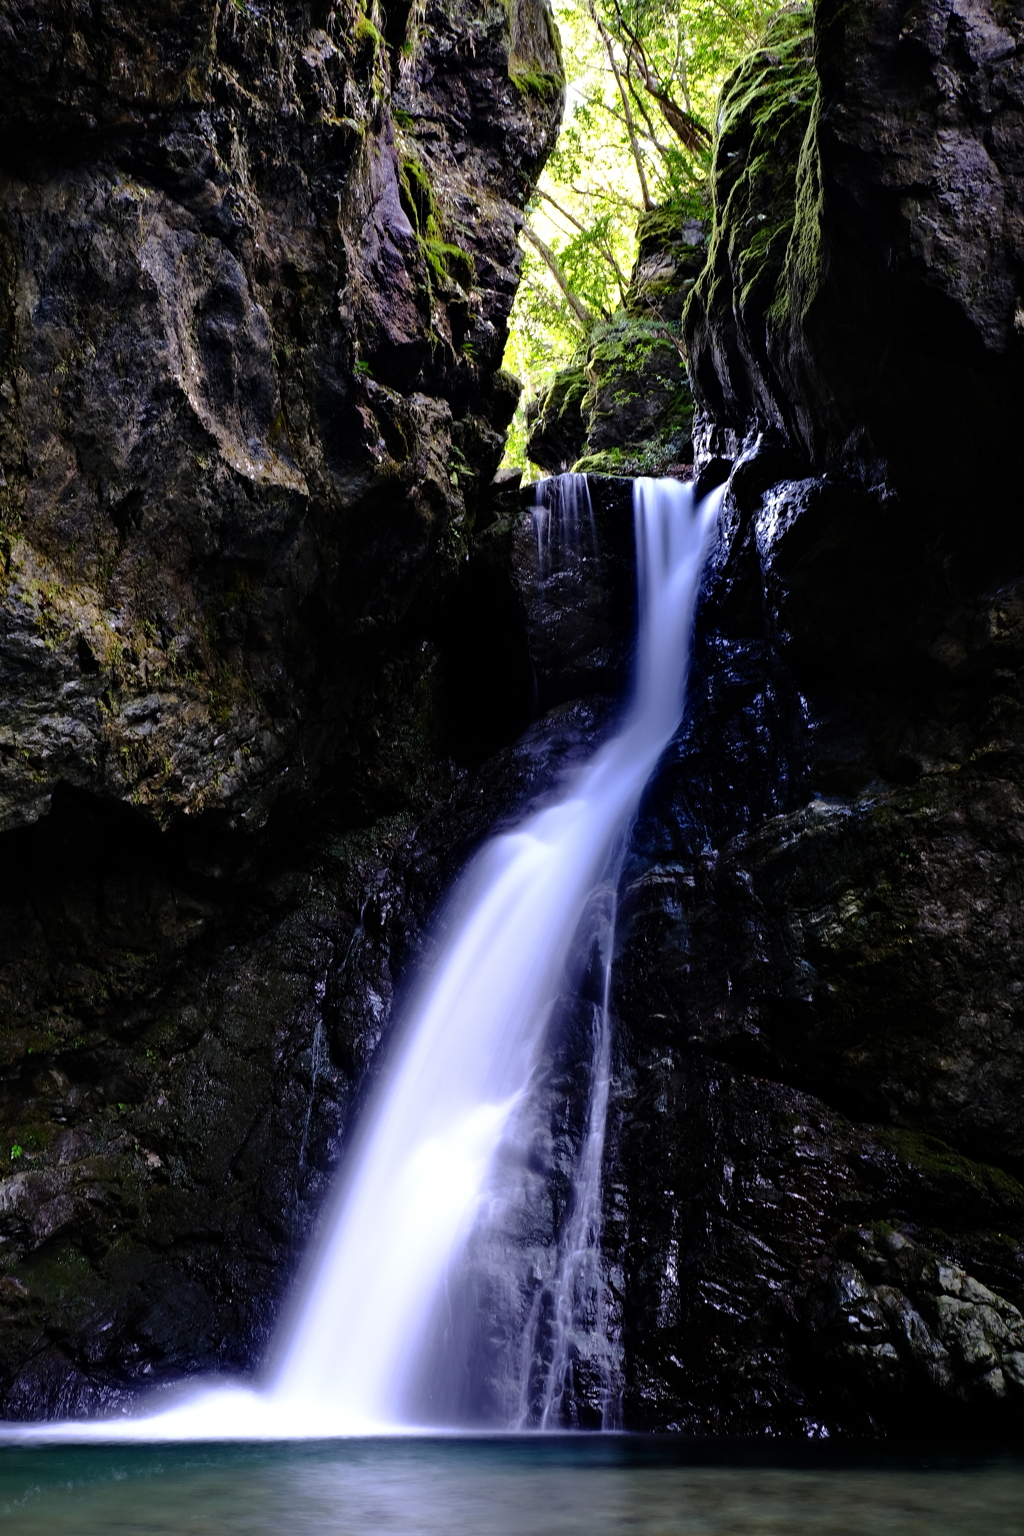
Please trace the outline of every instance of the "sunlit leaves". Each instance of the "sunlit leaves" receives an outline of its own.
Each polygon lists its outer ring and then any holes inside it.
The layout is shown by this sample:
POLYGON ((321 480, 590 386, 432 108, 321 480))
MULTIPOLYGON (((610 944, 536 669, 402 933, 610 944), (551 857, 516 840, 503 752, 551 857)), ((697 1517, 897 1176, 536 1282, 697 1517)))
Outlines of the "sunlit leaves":
MULTIPOLYGON (((623 283, 635 259, 635 223, 645 201, 691 205, 706 181, 717 98, 724 76, 755 42, 778 4, 759 0, 553 0, 567 73, 567 100, 564 126, 527 216, 532 228, 553 256, 580 305, 597 319, 610 314, 621 304, 623 283)), ((524 379, 527 397, 537 393, 557 368, 566 364, 585 342, 584 329, 537 250, 528 244, 505 365, 524 379)), ((525 440, 521 415, 512 435, 525 440)), ((525 463, 510 445, 511 462, 525 463)))

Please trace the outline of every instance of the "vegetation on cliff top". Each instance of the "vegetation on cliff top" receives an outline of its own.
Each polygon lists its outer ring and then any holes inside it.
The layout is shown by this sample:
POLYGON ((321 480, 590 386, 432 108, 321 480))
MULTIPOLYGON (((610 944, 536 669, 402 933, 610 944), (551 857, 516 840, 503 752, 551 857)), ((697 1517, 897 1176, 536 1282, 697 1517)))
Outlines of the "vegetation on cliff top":
POLYGON ((557 145, 527 211, 522 279, 514 310, 506 366, 525 381, 524 399, 510 436, 509 461, 525 467, 525 411, 529 401, 545 390, 554 372, 578 356, 595 326, 608 321, 624 302, 635 257, 638 218, 666 205, 676 221, 702 213, 706 206, 717 98, 723 82, 740 57, 755 45, 777 5, 770 0, 576 0, 555 0, 554 9, 561 34, 568 89, 566 118, 557 145))

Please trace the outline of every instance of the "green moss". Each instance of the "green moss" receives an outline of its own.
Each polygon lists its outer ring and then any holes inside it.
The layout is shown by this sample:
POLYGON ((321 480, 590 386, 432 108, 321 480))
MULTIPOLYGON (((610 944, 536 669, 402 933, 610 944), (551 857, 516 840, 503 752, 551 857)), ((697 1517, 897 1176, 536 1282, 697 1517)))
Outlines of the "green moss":
POLYGON ((431 182, 420 159, 414 153, 406 153, 401 159, 399 168, 400 194, 403 206, 412 224, 418 246, 426 264, 428 294, 432 294, 433 283, 454 282, 466 292, 475 282, 475 265, 472 255, 445 237, 443 219, 437 204, 431 182))
POLYGON ((648 443, 609 448, 584 455, 572 466, 573 472, 635 478, 639 475, 663 475, 678 455, 672 452, 672 447, 657 440, 648 443))
POLYGON ((383 46, 385 39, 374 23, 365 14, 361 13, 357 17, 353 31, 353 35, 358 42, 371 42, 376 46, 383 46))
POLYGON ((625 366, 634 371, 645 369, 656 353, 663 352, 678 366, 679 352, 673 331, 669 324, 657 318, 638 318, 627 315, 625 311, 620 311, 610 320, 594 329, 587 360, 587 371, 591 378, 605 370, 618 370, 625 366))
POLYGON ((1016 1178, 997 1167, 967 1158, 937 1137, 901 1129, 879 1132, 878 1139, 881 1144, 889 1147, 907 1167, 934 1182, 959 1186, 959 1192, 975 1191, 986 1198, 1012 1203, 1024 1217, 1024 1188, 1016 1178))
POLYGON ((826 255, 822 240, 823 200, 817 144, 817 127, 820 114, 820 100, 815 97, 797 168, 792 231, 786 250, 784 271, 773 302, 767 313, 777 329, 802 320, 821 287, 825 273, 826 255))
POLYGON ((717 306, 724 286, 732 308, 732 289, 737 284, 742 307, 761 305, 777 326, 788 320, 791 288, 815 275, 820 264, 816 138, 818 80, 813 57, 813 11, 806 5, 779 12, 767 28, 762 45, 745 58, 725 83, 722 91, 712 177, 713 221, 708 263, 691 300, 709 311, 717 306))
POLYGON ((33 1157, 49 1150, 55 1140, 56 1128, 51 1121, 40 1118, 31 1123, 15 1127, 12 1137, 22 1146, 22 1156, 33 1157))
POLYGON ((508 78, 520 92, 548 99, 564 87, 565 79, 560 37, 551 12, 546 6, 529 12, 521 3, 511 0, 507 5, 512 36, 512 42, 508 62, 508 78))
POLYGON ((584 366, 580 363, 560 371, 556 376, 543 400, 541 411, 543 417, 563 423, 576 419, 582 414, 586 397, 590 386, 584 366))
POLYGON ((628 474, 656 474, 689 457, 693 402, 681 354, 677 324, 654 317, 640 317, 621 311, 593 331, 585 367, 589 388, 579 407, 588 420, 588 452, 580 462, 580 472, 628 474))
POLYGON ((682 226, 686 221, 705 221, 711 212, 705 191, 701 188, 673 197, 670 201, 643 212, 638 219, 636 229, 636 239, 638 248, 642 254, 650 250, 664 251, 670 249, 680 239, 682 226))
POLYGON ((515 87, 523 94, 532 94, 542 97, 553 95, 562 88, 561 76, 543 73, 529 69, 514 70, 510 60, 509 78, 515 87))

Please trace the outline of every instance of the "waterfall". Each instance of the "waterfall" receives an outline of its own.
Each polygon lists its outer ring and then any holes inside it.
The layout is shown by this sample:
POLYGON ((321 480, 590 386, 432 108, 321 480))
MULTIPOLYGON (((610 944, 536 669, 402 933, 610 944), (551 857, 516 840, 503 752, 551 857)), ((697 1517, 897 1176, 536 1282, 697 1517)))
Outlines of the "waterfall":
MULTIPOLYGON (((472 1231, 487 1222, 495 1202, 494 1171, 527 1122, 554 1006, 577 931, 604 889, 603 1001, 595 1013, 588 1122, 577 1164, 574 1195, 550 1280, 545 1365, 533 1388, 539 1406, 528 1414, 529 1384, 522 1383, 523 1422, 554 1423, 568 1371, 567 1340, 581 1309, 593 1308, 600 1233, 601 1173, 610 1063, 609 985, 617 868, 642 790, 681 719, 695 600, 722 491, 695 505, 689 485, 645 479, 636 482, 634 500, 639 608, 637 658, 631 695, 615 733, 539 808, 482 848, 458 881, 440 918, 435 958, 411 996, 332 1200, 261 1389, 206 1386, 163 1411, 128 1420, 52 1428, 56 1433, 134 1438, 280 1437, 375 1432, 409 1425, 411 1396, 443 1295, 472 1231)), ((577 494, 560 499, 577 537, 590 505, 577 494)), ((524 1336, 524 1376, 536 1354, 537 1316, 524 1336)), ((540 556, 550 560, 550 529, 540 531, 540 556)))
POLYGON ((586 1128, 574 1173, 572 1203, 556 1247, 554 1271, 548 1283, 538 1287, 522 1337, 517 1428, 559 1428, 563 1417, 576 1418, 573 1355, 585 1352, 590 1372, 599 1380, 600 1428, 618 1428, 617 1393, 618 1352, 606 1329, 606 1287, 600 1251, 603 1197, 603 1159, 611 1078, 611 982, 618 881, 622 859, 617 859, 601 893, 606 905, 598 935, 602 985, 600 1001, 593 1005, 589 1098, 586 1128))
POLYGON ((560 554, 578 555, 583 549, 585 535, 592 554, 597 552, 597 535, 587 475, 567 473, 553 478, 538 481, 533 520, 536 537, 538 569, 542 577, 549 576, 560 554))

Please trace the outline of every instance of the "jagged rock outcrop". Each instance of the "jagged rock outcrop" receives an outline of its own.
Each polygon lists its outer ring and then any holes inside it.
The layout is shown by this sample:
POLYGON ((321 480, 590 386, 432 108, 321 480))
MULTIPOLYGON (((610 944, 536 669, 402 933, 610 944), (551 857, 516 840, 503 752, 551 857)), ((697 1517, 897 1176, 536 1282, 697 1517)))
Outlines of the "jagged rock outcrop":
POLYGON ((4 177, 2 241, 3 729, 0 825, 13 826, 42 815, 58 782, 143 807, 160 822, 210 809, 257 826, 279 795, 313 793, 326 773, 395 774, 375 742, 419 693, 425 666, 406 641, 417 609, 465 544, 481 489, 496 470, 516 391, 499 367, 517 268, 517 213, 554 138, 560 103, 559 53, 546 10, 530 1, 469 11, 455 2, 393 11, 389 37, 356 5, 186 0, 150 11, 109 1, 88 12, 46 0, 16 0, 0 21, 4 177))
POLYGON ((446 752, 446 655, 464 636, 440 619, 486 499, 517 390, 499 368, 517 273, 519 213, 554 139, 562 103, 558 42, 544 0, 473 6, 454 0, 379 10, 340 0, 175 0, 169 5, 12 0, 0 15, 0 819, 5 876, 0 964, 0 1417, 90 1410, 129 1387, 199 1368, 242 1368, 257 1357, 334 1165, 350 1107, 385 1027, 397 974, 418 943, 424 918, 493 808, 478 796, 416 838, 425 811, 459 793, 446 752))
POLYGON ((628 1416, 637 1424, 760 1433, 1008 1432, 1022 1417, 1017 1312, 1024 1302, 1024 1061, 1018 949, 1024 758, 1024 666, 1019 613, 1024 557, 1015 510, 1014 424, 1024 402, 1016 311, 1022 286, 1019 158, 1024 136, 1024 24, 1017 10, 977 3, 787 7, 724 88, 714 171, 714 214, 708 260, 683 317, 697 416, 698 473, 731 483, 704 599, 688 721, 649 795, 637 828, 620 909, 620 1086, 608 1213, 608 1253, 622 1280, 628 1416))
POLYGON ((970 463, 970 494, 980 497, 1008 486, 1006 459, 1024 379, 1024 329, 1020 253, 1024 198, 1019 161, 1024 93, 1019 10, 972 0, 915 5, 843 6, 826 2, 815 7, 812 36, 807 8, 789 6, 774 23, 764 46, 744 63, 724 91, 714 176, 717 217, 709 263, 686 313, 686 341, 695 392, 709 419, 744 438, 753 419, 778 427, 815 468, 885 481, 912 499, 936 496, 935 516, 959 516, 950 465, 970 463))

